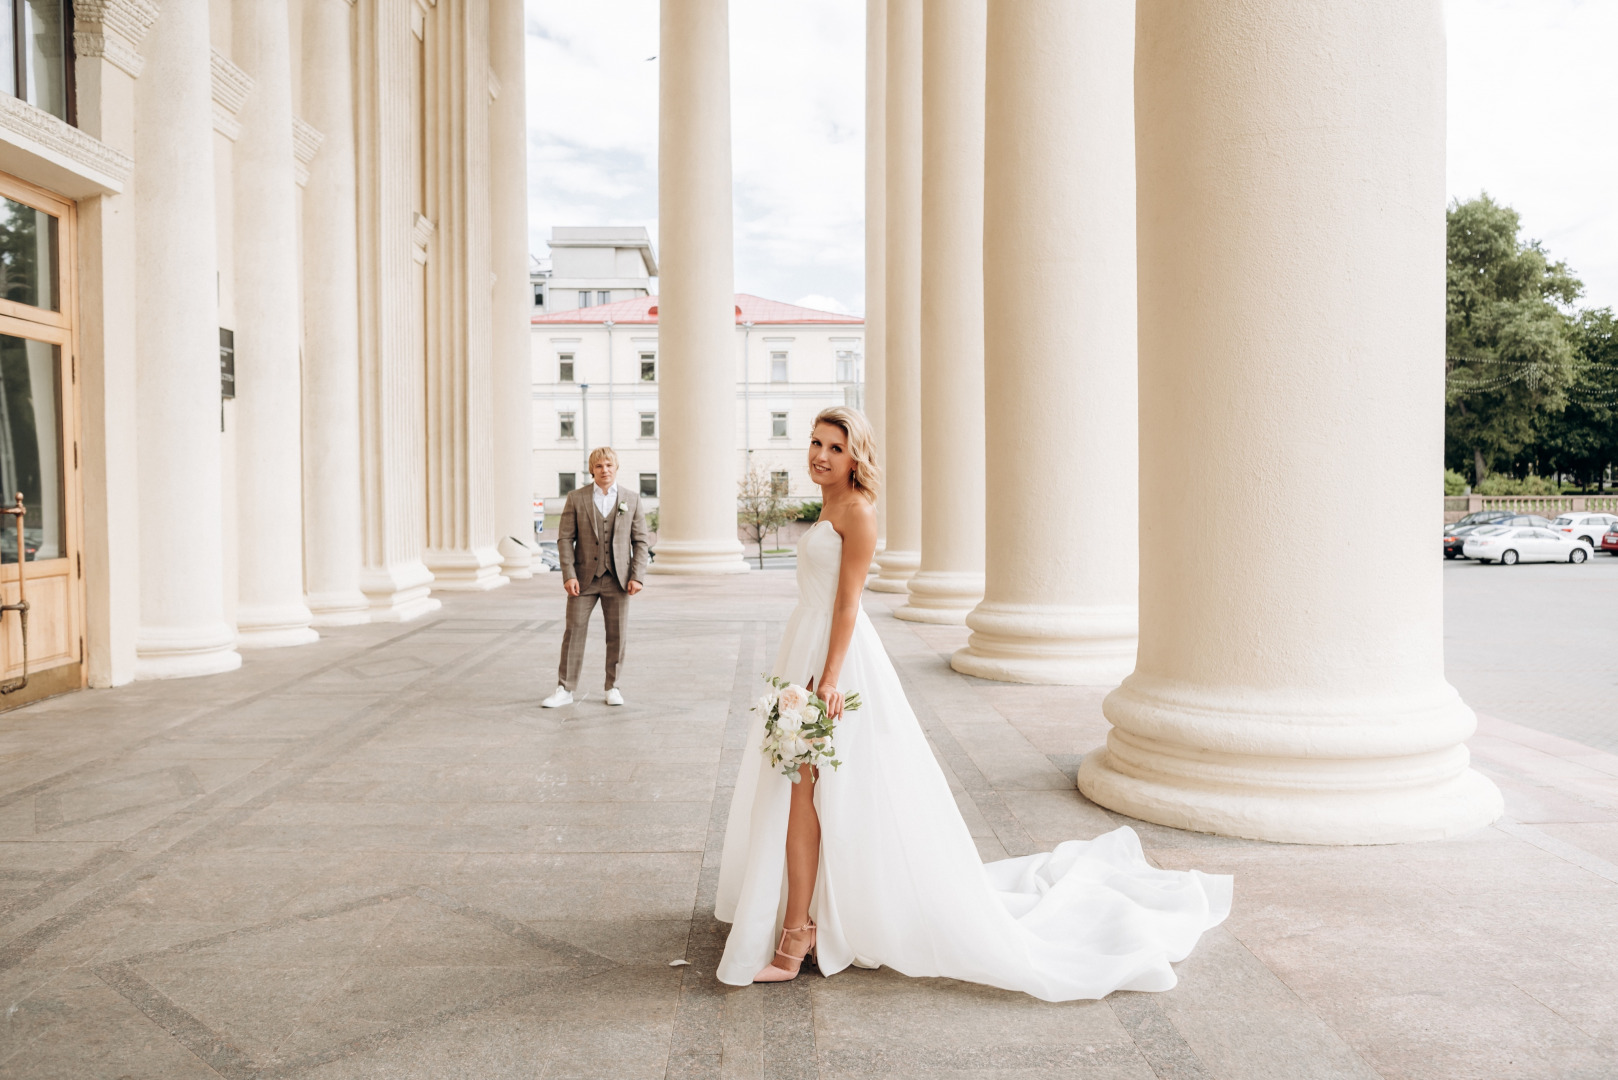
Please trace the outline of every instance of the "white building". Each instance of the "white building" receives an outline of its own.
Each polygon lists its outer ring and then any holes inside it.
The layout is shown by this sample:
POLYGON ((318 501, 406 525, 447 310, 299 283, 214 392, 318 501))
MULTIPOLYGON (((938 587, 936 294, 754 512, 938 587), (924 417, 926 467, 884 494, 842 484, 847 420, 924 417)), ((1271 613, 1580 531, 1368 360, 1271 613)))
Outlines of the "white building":
POLYGON ((557 227, 553 227, 550 243, 551 257, 535 267, 531 275, 535 312, 558 313, 648 296, 658 270, 649 234, 644 227, 557 227))
MULTIPOLYGON (((659 489, 659 402, 658 297, 654 295, 532 317, 534 476, 536 497, 556 497, 589 480, 585 457, 593 446, 612 445, 621 458, 621 481, 637 485, 641 494, 655 500, 659 489)), ((810 497, 816 493, 803 468, 812 418, 830 404, 859 404, 862 376, 864 320, 737 293, 734 338, 735 401, 733 418, 738 476, 755 467, 766 469, 794 497, 810 497)))
POLYGON ((438 608, 435 589, 488 589, 527 573, 527 549, 505 537, 526 535, 528 512, 526 134, 523 0, 34 0, 0 5, 9 26, 0 90, 0 485, 23 498, 26 580, 19 582, 15 517, 0 518, 0 585, 9 604, 25 589, 29 614, 0 613, 5 680, 21 679, 26 632, 28 687, 0 698, 4 706, 80 686, 225 672, 241 665, 239 650, 313 642, 327 625, 408 619, 438 608))

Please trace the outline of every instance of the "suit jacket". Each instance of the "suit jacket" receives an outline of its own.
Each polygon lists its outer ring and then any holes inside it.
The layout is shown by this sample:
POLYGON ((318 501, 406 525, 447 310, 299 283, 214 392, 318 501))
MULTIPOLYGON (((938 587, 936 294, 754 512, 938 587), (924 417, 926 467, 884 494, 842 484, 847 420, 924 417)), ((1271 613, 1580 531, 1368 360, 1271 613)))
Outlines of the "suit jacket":
MULTIPOLYGON (((586 584, 595 579, 604 562, 602 519, 594 504, 593 497, 596 486, 592 481, 568 494, 562 514, 557 545, 560 568, 566 580, 575 578, 586 584)), ((644 581, 649 559, 649 533, 641 507, 639 494, 620 485, 617 494, 619 506, 612 511, 618 518, 614 525, 613 552, 614 575, 621 587, 626 588, 629 580, 644 581)))

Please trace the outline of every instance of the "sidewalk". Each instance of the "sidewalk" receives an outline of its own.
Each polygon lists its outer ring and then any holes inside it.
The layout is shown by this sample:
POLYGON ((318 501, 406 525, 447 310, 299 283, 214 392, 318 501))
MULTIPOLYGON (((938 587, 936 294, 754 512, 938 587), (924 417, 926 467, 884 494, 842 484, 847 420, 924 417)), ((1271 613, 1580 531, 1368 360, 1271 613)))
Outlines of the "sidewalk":
MULTIPOLYGON (((856 970, 775 987, 721 988, 712 978, 724 931, 711 917, 720 841, 747 713, 791 605, 792 574, 756 573, 718 580, 661 578, 635 603, 621 710, 591 698, 554 713, 535 706, 553 686, 562 604, 553 577, 446 600, 439 615, 412 625, 345 628, 308 647, 252 653, 237 674, 73 695, 0 716, 0 1077, 477 1077, 639 1077, 1214 1078, 1612 1078, 1618 1069, 1618 757, 1493 719, 1472 744, 1478 765, 1505 789, 1509 819, 1454 842, 1379 848, 1284 847, 1136 825, 1160 865, 1236 874, 1236 910, 1181 966, 1177 990, 1056 1006, 973 985, 856 970)), ((867 607, 893 655, 985 858, 1025 853, 1128 823, 1082 799, 1070 779, 1080 757, 1105 735, 1096 691, 986 683, 955 674, 943 660, 965 632, 893 620, 895 598, 867 593, 867 607)), ((600 671, 599 627, 584 670, 600 671)))

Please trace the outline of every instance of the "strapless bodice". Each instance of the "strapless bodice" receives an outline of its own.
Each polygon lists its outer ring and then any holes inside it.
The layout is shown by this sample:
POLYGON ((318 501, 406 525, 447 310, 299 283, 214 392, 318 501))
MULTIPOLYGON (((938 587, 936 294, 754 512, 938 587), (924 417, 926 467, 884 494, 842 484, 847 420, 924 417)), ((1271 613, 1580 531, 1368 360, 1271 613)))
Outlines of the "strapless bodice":
POLYGON ((796 550, 797 567, 796 576, 801 606, 829 612, 834 605, 841 565, 842 538, 828 520, 820 520, 800 537, 796 550))

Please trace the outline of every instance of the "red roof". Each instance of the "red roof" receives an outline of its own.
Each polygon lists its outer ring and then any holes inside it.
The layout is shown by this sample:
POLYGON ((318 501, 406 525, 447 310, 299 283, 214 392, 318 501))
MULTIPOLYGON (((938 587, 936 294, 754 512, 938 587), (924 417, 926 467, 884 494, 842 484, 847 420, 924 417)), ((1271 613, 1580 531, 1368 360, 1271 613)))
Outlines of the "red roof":
MULTIPOLYGON (((822 311, 739 293, 736 297, 736 322, 750 321, 756 325, 800 324, 864 325, 863 317, 822 311)), ((531 322, 536 325, 547 324, 598 325, 608 319, 619 325, 656 324, 659 296, 652 295, 600 305, 532 316, 531 322)))

